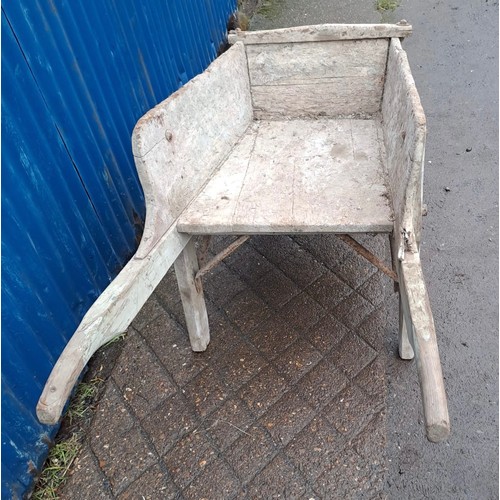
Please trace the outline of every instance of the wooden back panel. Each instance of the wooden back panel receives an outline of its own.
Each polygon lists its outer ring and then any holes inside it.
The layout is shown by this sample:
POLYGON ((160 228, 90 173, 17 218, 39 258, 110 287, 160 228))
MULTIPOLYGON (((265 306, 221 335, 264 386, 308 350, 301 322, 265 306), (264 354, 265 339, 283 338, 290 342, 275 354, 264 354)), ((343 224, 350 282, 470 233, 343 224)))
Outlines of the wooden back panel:
POLYGON ((380 110, 387 59, 388 44, 391 37, 405 37, 412 33, 412 27, 404 22, 396 24, 328 24, 287 28, 276 30, 249 32, 236 31, 229 34, 229 42, 244 41, 247 53, 255 118, 270 119, 325 116, 332 117, 372 115, 380 110))
POLYGON ((255 117, 261 119, 311 117, 321 116, 334 117, 345 115, 357 115, 372 114, 380 110, 387 56, 388 39, 366 39, 364 40, 338 40, 330 41, 248 45, 247 50, 248 64, 255 117))
POLYGON ((146 223, 144 233, 136 257, 145 257, 151 249, 203 187, 214 171, 222 162, 245 131, 253 117, 246 57, 243 44, 238 43, 214 61, 206 71, 196 77, 141 118, 133 131, 132 140, 133 152, 146 203, 146 223))
POLYGON ((402 48, 399 39, 393 38, 390 44, 386 78, 382 106, 382 115, 388 180, 395 220, 395 238, 399 249, 404 243, 401 238, 403 229, 410 234, 410 239, 418 243, 420 239, 422 202, 422 190, 424 163, 426 128, 426 121, 425 116, 405 52, 402 48))

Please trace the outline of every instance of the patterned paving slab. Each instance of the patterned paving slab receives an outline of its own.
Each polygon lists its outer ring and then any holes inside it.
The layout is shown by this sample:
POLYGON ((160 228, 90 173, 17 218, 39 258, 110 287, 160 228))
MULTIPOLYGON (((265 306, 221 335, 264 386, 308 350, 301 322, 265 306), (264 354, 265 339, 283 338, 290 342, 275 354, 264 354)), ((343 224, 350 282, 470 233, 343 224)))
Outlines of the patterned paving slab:
MULTIPOLYGON (((266 236, 254 237, 206 277, 204 285, 213 337, 207 352, 195 355, 189 347, 182 310, 173 272, 169 272, 130 328, 120 356, 107 381, 83 449, 62 492, 62 498, 178 499, 285 498, 383 498, 382 488, 386 470, 385 443, 385 337, 391 333, 387 324, 386 301, 393 291, 391 281, 334 236, 309 237, 266 236)), ((382 258, 389 259, 387 236, 359 235, 358 240, 382 258)), ((213 240, 210 252, 217 253, 229 240, 220 237, 213 240)))

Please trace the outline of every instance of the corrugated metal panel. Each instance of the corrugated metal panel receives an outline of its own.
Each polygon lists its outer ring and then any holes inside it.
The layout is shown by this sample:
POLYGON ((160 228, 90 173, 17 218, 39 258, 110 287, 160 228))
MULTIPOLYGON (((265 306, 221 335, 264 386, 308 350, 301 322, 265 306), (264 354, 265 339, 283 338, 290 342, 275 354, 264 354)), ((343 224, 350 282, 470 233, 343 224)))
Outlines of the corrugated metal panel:
POLYGON ((13 0, 2 2, 2 422, 2 498, 21 497, 31 486, 33 472, 41 465, 56 429, 40 425, 35 416, 35 405, 51 368, 86 311, 134 252, 141 234, 145 212, 142 193, 131 154, 130 137, 136 121, 148 110, 209 65, 224 37, 227 18, 235 9, 235 0, 152 0, 148 2, 129 0, 88 0, 84 2, 45 0, 13 0))

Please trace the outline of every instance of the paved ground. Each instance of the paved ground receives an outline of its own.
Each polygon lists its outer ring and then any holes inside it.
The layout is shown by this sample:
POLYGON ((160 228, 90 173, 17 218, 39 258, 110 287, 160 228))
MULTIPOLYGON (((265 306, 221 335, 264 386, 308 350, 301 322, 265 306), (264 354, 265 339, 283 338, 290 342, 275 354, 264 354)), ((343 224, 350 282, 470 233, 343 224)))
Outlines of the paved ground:
MULTIPOLYGON (((392 333, 386 319, 386 301, 394 299, 393 288, 388 279, 335 237, 267 237, 255 237, 205 279, 213 341, 205 354, 195 354, 190 350, 174 275, 170 271, 133 324, 101 398, 82 453, 62 494, 67 498, 238 498, 378 498, 382 493, 387 463, 385 457, 385 338, 392 333)), ((388 259, 388 237, 364 235, 361 241, 379 255, 388 259)), ((214 250, 225 243, 220 238, 214 250)))
MULTIPOLYGON (((206 354, 191 354, 184 331, 182 314, 173 276, 170 272, 136 320, 108 380, 85 445, 63 494, 67 498, 274 498, 374 498, 498 499, 498 154, 498 2, 474 0, 469 2, 424 0, 420 2, 405 1, 389 21, 407 18, 416 32, 405 44, 428 119, 427 164, 425 194, 430 213, 424 220, 423 261, 438 332, 453 429, 447 444, 430 445, 423 436, 421 407, 415 367, 396 358, 396 301, 389 281, 333 237, 300 238, 256 237, 205 280, 214 340, 206 354)), ((252 29, 327 22, 380 22, 372 1, 276 0, 277 7, 253 20, 252 29)), ((386 241, 366 235, 363 241, 388 260, 386 241)))

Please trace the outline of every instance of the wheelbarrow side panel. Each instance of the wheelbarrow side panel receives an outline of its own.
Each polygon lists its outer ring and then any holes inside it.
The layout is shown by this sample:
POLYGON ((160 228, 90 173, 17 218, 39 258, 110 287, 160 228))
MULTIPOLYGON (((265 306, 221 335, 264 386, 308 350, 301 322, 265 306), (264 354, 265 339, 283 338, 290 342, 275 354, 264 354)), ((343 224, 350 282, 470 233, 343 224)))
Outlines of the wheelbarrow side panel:
POLYGON ((204 185, 248 127, 253 117, 252 105, 250 97, 248 73, 244 47, 241 43, 219 57, 207 69, 142 117, 137 124, 132 135, 132 148, 140 180, 144 190, 146 205, 146 220, 144 233, 136 257, 145 257, 204 185))
POLYGON ((405 53, 398 39, 392 39, 389 51, 386 80, 382 106, 382 114, 387 160, 387 179, 394 212, 393 254, 399 278, 400 304, 400 354, 403 359, 411 359, 415 354, 422 395, 427 436, 430 441, 437 442, 444 440, 449 434, 450 428, 446 397, 433 318, 422 270, 419 249, 421 233, 423 177, 426 129, 425 117, 405 53))

